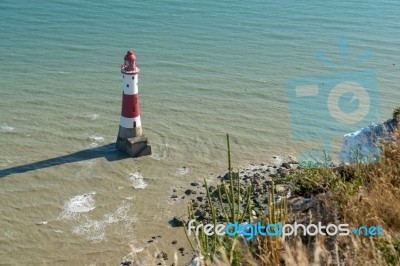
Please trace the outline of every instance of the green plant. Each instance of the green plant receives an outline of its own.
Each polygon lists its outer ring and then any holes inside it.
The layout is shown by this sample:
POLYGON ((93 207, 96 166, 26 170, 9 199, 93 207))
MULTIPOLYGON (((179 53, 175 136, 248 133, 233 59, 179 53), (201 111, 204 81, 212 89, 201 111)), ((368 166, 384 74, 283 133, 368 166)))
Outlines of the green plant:
MULTIPOLYGON (((240 184, 240 177, 238 173, 234 175, 232 168, 229 134, 227 134, 228 158, 228 185, 224 181, 218 188, 218 197, 220 208, 225 219, 228 223, 232 223, 236 222, 241 223, 246 220, 250 221, 251 217, 251 212, 253 208, 252 204, 250 200, 251 190, 250 186, 247 188, 243 200, 240 194, 241 189, 240 184), (244 209, 240 208, 244 203, 244 209)), ((199 253, 203 256, 205 261, 213 261, 222 255, 221 250, 227 251, 224 254, 232 264, 230 265, 239 265, 240 245, 237 246, 238 236, 233 238, 220 236, 214 233, 211 238, 209 236, 205 235, 203 230, 200 230, 200 237, 195 234, 196 248, 190 237, 185 227, 185 232, 188 240, 193 250, 199 253)), ((211 213, 211 222, 215 227, 218 221, 217 216, 218 216, 215 204, 212 200, 209 187, 207 180, 203 178, 206 191, 207 201, 208 206, 211 213)), ((195 213, 191 202, 189 202, 188 209, 189 219, 195 219, 195 213)))
MULTIPOLYGON (((284 251, 284 242, 281 236, 257 236, 253 242, 251 247, 252 253, 256 255, 251 259, 261 262, 262 265, 279 265, 281 260, 283 249, 284 251)), ((273 181, 269 187, 268 202, 268 212, 259 219, 262 224, 274 224, 278 226, 279 223, 285 224, 288 216, 288 205, 287 200, 285 196, 281 195, 282 200, 279 202, 276 201, 275 192, 275 186, 273 181)))
POLYGON ((383 254, 383 256, 388 264, 389 265, 398 265, 400 262, 400 240, 398 239, 396 240, 388 241, 390 240, 380 241, 378 244, 378 248, 383 254))
POLYGON ((323 151, 321 155, 317 156, 310 153, 307 156, 307 157, 300 160, 299 163, 300 168, 306 169, 307 168, 326 168, 334 166, 332 158, 327 151, 323 151))
MULTIPOLYGON (((273 223, 277 225, 280 222, 285 223, 287 215, 287 199, 283 196, 283 201, 276 202, 274 182, 270 182, 267 213, 257 213, 250 198, 251 194, 251 187, 241 188, 239 170, 235 174, 232 169, 230 144, 229 135, 227 135, 228 159, 228 182, 223 181, 218 187, 218 203, 224 218, 227 223, 232 223, 255 222, 252 212, 256 212, 259 221, 263 223, 273 223), (241 191, 245 191, 244 197, 241 197, 241 191)), ((256 262, 252 254, 258 254, 257 257, 267 250, 269 255, 268 259, 276 262, 280 260, 280 253, 283 247, 283 243, 281 237, 256 237, 248 243, 241 236, 235 235, 235 237, 217 235, 207 236, 202 229, 199 236, 195 235, 195 242, 193 242, 189 236, 187 229, 185 227, 185 232, 192 249, 203 257, 206 264, 222 260, 229 263, 229 265, 242 265, 242 261, 248 261, 256 262)), ((206 191, 207 202, 211 216, 211 223, 215 226, 219 223, 217 209, 210 194, 209 185, 204 177, 204 183, 206 191)), ((189 219, 196 219, 195 213, 192 203, 189 202, 188 209, 189 219)))
POLYGON ((328 191, 332 186, 340 181, 339 177, 334 173, 333 169, 329 168, 309 168, 307 169, 302 169, 288 176, 287 179, 292 185, 292 188, 296 194, 303 196, 308 196, 319 193, 328 191))

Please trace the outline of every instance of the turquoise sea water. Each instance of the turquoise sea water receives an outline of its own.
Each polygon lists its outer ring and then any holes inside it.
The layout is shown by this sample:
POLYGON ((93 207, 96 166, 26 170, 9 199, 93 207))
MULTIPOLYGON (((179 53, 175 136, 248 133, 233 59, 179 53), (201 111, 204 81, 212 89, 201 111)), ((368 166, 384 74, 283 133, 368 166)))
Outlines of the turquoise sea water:
MULTIPOLYGON (((0 179, 0 261, 7 264, 32 261, 36 264, 48 262, 69 265, 96 262, 114 262, 129 251, 125 244, 134 241, 138 247, 143 247, 149 235, 171 230, 165 221, 182 208, 169 199, 171 188, 183 186, 206 175, 222 173, 225 163, 225 133, 231 133, 234 163, 238 165, 264 161, 274 154, 296 154, 310 144, 291 141, 290 122, 286 81, 291 78, 328 74, 342 69, 332 69, 316 59, 316 52, 323 53, 337 64, 341 63, 339 40, 346 39, 348 43, 347 71, 367 68, 376 70, 381 118, 387 118, 400 99, 399 75, 400 63, 400 3, 396 1, 291 1, 144 1, 140 2, 112 1, 101 3, 94 1, 3 1, 0 5, 0 170, 17 167, 17 171, 0 179), (143 130, 153 144, 153 156, 136 160, 110 160, 94 149, 92 159, 73 154, 88 148, 102 147, 115 141, 119 122, 122 77, 119 68, 128 47, 134 50, 140 67, 139 86, 143 130), (366 50, 372 50, 373 56, 357 68, 348 67, 366 50), (31 166, 27 172, 18 166, 54 158, 60 159, 31 166), (49 221, 44 225, 35 225, 42 221, 49 221), (92 192, 88 197, 77 197, 92 192)), ((315 109, 326 108, 323 103, 315 102, 315 109)), ((104 148, 112 153, 112 145, 104 148)))

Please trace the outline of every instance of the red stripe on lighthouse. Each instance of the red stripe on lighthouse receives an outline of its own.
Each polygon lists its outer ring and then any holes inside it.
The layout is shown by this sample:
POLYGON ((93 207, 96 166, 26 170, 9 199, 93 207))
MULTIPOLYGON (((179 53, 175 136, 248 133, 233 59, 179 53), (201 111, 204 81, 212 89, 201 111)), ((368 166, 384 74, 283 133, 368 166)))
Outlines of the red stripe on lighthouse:
POLYGON ((138 94, 130 95, 123 94, 122 103, 122 109, 121 114, 123 117, 130 118, 134 118, 140 116, 140 114, 139 99, 138 94))

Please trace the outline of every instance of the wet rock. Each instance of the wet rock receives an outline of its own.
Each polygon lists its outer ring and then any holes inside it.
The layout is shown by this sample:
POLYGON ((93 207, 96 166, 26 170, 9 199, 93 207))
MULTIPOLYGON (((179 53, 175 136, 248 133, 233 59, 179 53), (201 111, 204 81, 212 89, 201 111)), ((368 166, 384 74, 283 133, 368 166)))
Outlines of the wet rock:
MULTIPOLYGON (((232 177, 233 179, 237 179, 239 176, 240 175, 236 172, 232 172, 232 177)), ((223 177, 222 179, 227 180, 231 179, 229 178, 229 174, 227 172, 223 177)))
POLYGON ((184 193, 187 195, 191 195, 193 192, 193 190, 189 189, 187 189, 184 193))
POLYGON ((277 174, 282 177, 284 177, 286 175, 286 171, 288 171, 284 168, 281 167, 277 169, 277 174))
POLYGON ((177 240, 173 240, 171 243, 174 245, 177 244, 177 240))
POLYGON ((200 196, 196 198, 199 202, 202 202, 203 201, 203 197, 200 196))
POLYGON ((130 266, 132 263, 132 261, 123 261, 125 262, 121 262, 120 266, 130 266))
POLYGON ((187 217, 185 216, 174 216, 174 217, 170 222, 170 224, 174 227, 180 227, 185 225, 187 221, 187 217))
POLYGON ((252 181, 253 186, 261 186, 261 180, 260 182, 259 178, 253 178, 253 183, 252 181))
POLYGON ((201 220, 207 219, 209 215, 208 214, 206 211, 199 209, 197 211, 196 209, 195 215, 201 220))
POLYGON ((199 183, 197 182, 191 182, 190 184, 191 186, 195 186, 195 187, 199 186, 199 183))
POLYGON ((168 256, 166 252, 162 251, 157 255, 157 258, 161 258, 165 260, 168 260, 168 256))
POLYGON ((182 247, 181 246, 178 250, 181 252, 184 252, 185 249, 182 247))
POLYGON ((176 195, 172 195, 171 198, 174 199, 178 198, 178 196, 176 195))

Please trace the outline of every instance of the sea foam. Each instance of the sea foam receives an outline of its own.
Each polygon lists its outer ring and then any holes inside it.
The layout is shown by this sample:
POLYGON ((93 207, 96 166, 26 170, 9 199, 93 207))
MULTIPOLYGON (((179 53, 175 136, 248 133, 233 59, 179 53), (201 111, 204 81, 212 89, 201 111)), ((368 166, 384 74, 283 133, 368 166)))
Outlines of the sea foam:
POLYGON ((104 142, 105 139, 103 138, 105 137, 93 135, 91 137, 90 135, 90 140, 94 142, 104 142))
POLYGON ((85 213, 95 209, 95 202, 94 198, 95 192, 75 196, 69 199, 64 205, 63 211, 61 212, 60 217, 60 218, 64 218, 68 219, 74 217, 75 217, 81 213, 85 213))
POLYGON ((139 173, 141 172, 134 172, 129 174, 129 178, 132 182, 132 186, 136 189, 145 189, 143 188, 147 187, 147 183, 144 181, 143 176, 139 173))
POLYGON ((107 231, 111 229, 110 224, 121 223, 124 229, 121 232, 121 234, 132 233, 132 225, 138 220, 134 217, 129 215, 129 212, 131 205, 128 201, 123 201, 121 205, 118 208, 111 212, 104 214, 101 219, 92 219, 88 217, 83 217, 86 219, 78 225, 73 228, 72 231, 75 234, 84 236, 87 239, 94 242, 99 242, 105 240, 107 235, 107 231))
POLYGON ((185 166, 181 167, 177 169, 177 174, 182 175, 184 175, 188 173, 189 172, 189 168, 185 166))
POLYGON ((7 125, 8 124, 4 124, 0 126, 1 131, 8 132, 12 132, 14 129, 15 128, 7 125))

